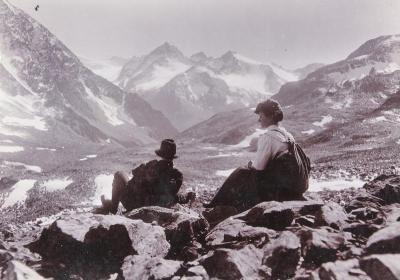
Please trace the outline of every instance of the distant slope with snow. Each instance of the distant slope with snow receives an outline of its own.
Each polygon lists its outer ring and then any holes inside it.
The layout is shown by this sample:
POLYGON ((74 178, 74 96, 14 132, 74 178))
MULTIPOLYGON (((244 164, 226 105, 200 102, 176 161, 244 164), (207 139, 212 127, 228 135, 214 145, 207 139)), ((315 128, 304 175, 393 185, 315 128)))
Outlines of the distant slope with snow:
POLYGON ((59 143, 74 141, 80 143, 87 141, 102 143, 115 142, 123 145, 134 144, 142 144, 153 142, 157 139, 175 134, 176 130, 161 112, 154 110, 146 101, 134 94, 127 94, 119 88, 103 78, 95 74, 83 65, 79 59, 61 42, 43 26, 19 9, 2 0, 0 2, 0 138, 7 137, 15 141, 37 143, 52 145, 59 143))

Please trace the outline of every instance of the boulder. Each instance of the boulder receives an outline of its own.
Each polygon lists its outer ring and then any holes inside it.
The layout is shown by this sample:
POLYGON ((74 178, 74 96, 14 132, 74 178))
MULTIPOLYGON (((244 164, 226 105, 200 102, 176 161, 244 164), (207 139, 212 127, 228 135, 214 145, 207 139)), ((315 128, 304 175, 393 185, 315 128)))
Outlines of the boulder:
POLYGON ((363 207, 361 208, 355 209, 349 213, 357 219, 365 221, 373 220, 373 219, 377 218, 380 213, 380 212, 378 209, 370 207, 363 207))
POLYGON ((242 216, 238 215, 239 218, 245 220, 247 224, 255 226, 261 226, 276 230, 284 230, 286 227, 291 225, 294 218, 307 215, 314 215, 320 210, 324 203, 317 201, 283 201, 285 202, 267 201, 269 202, 264 202, 257 205, 242 214, 242 216))
POLYGON ((237 214, 238 214, 238 212, 236 208, 232 206, 215 206, 217 207, 207 209, 202 213, 209 223, 210 227, 211 228, 215 227, 217 224, 226 219, 237 214))
POLYGON ((345 205, 345 211, 349 213, 354 210, 360 208, 371 208, 378 209, 384 204, 383 200, 370 194, 369 194, 364 190, 365 193, 357 196, 353 198, 352 199, 349 203, 345 205))
POLYGON ((376 232, 372 235, 369 238, 366 245, 366 254, 381 254, 400 253, 400 222, 396 222, 376 232))
MULTIPOLYGON (((1 276, 3 275, 8 266, 9 260, 10 262, 13 258, 13 257, 8 251, 1 249, 0 250, 0 276, 1 276)), ((0 277, 0 279, 2 279, 4 278, 0 277)))
POLYGON ((277 239, 270 241, 272 242, 264 247, 264 255, 262 263, 270 268, 271 268, 271 276, 276 279, 286 279, 291 277, 295 275, 296 268, 299 262, 301 253, 300 251, 301 247, 299 238, 295 234, 288 231, 283 231, 277 239))
POLYGON ((400 280, 400 254, 384 254, 382 255, 372 255, 364 258, 360 260, 360 266, 367 274, 372 280, 379 280, 383 279, 388 280, 400 280))
POLYGON ((260 227, 253 227, 246 224, 245 221, 232 217, 227 219, 220 223, 210 231, 206 238, 206 242, 207 246, 215 248, 216 247, 229 247, 233 243, 241 242, 252 243, 255 245, 259 245, 261 246, 269 241, 271 237, 274 237, 278 234, 274 231, 266 228, 260 227))
POLYGON ((320 210, 316 213, 315 220, 315 226, 328 226, 338 230, 342 230, 344 227, 348 225, 347 221, 348 219, 347 215, 342 207, 338 204, 333 202, 330 202, 323 206, 322 206, 320 210))
POLYGON ((380 226, 374 224, 358 222, 359 223, 353 223, 348 225, 343 229, 345 232, 349 232, 353 234, 357 237, 361 237, 366 238, 370 237, 370 236, 381 228, 380 226))
POLYGON ((203 266, 199 265, 194 265, 196 266, 189 267, 185 274, 187 280, 188 277, 199 277, 199 279, 204 280, 208 280, 209 278, 207 272, 203 266))
POLYGON ((206 219, 195 212, 191 211, 186 212, 155 206, 151 206, 132 210, 128 213, 125 216, 131 219, 139 219, 148 223, 156 223, 164 228, 167 239, 171 246, 171 249, 167 257, 176 258, 180 258, 180 252, 184 247, 191 246, 192 241, 196 240, 199 242, 203 243, 206 235, 209 229, 209 225, 206 219))
POLYGON ((317 229, 305 229, 300 231, 299 234, 301 242, 302 250, 302 255, 304 259, 304 262, 316 265, 320 265, 326 262, 336 261, 337 255, 338 250, 342 250, 345 246, 345 237, 343 233, 334 231, 329 228, 324 227, 317 229))
POLYGON ((299 225, 302 226, 310 227, 314 227, 315 225, 315 217, 311 215, 305 215, 307 216, 302 216, 298 218, 296 218, 294 222, 299 225))
POLYGON ((47 279, 43 277, 31 268, 20 262, 15 260, 12 260, 8 262, 8 266, 6 270, 2 276, 0 273, 1 279, 6 280, 43 280, 47 279))
POLYGON ((134 254, 144 255, 153 257, 158 256, 164 257, 168 253, 170 246, 165 237, 164 229, 158 226, 154 226, 139 220, 132 220, 125 217, 113 215, 99 215, 88 213, 63 216, 54 222, 47 228, 43 230, 39 239, 27 245, 30 250, 41 255, 45 262, 60 263, 67 267, 71 273, 83 274, 93 278, 98 278, 99 275, 108 274, 118 271, 124 258, 129 255, 134 254))
POLYGON ((217 249, 203 258, 200 262, 206 270, 209 276, 221 279, 262 279, 258 272, 262 264, 263 252, 252 245, 247 245, 238 250, 223 248, 217 249))
POLYGON ((318 275, 320 280, 342 280, 340 279, 347 280, 371 280, 364 271, 359 268, 359 263, 357 259, 350 259, 350 260, 331 262, 325 263, 320 267, 318 271, 318 275))
POLYGON ((383 200, 385 204, 400 203, 400 175, 381 175, 369 182, 362 187, 368 191, 371 194, 383 200))
POLYGON ((122 279, 154 279, 152 280, 170 279, 182 269, 183 262, 179 261, 171 260, 167 260, 160 257, 153 257, 142 255, 135 255, 133 256, 129 256, 125 258, 122 266, 120 275, 122 279))
POLYGON ((384 206, 380 209, 385 213, 386 218, 385 221, 385 225, 390 225, 397 222, 400 222, 400 205, 399 203, 395 203, 390 205, 384 206))

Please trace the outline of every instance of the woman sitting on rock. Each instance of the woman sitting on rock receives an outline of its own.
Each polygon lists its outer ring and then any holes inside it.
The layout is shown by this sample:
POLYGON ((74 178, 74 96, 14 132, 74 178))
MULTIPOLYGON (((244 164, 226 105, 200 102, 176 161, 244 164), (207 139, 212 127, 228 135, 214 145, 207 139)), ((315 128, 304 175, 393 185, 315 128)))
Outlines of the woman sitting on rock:
POLYGON ((245 168, 237 168, 227 179, 218 191, 210 203, 205 207, 214 207, 218 205, 233 206, 240 211, 244 211, 261 202, 273 200, 279 201, 292 200, 304 200, 302 194, 307 190, 310 167, 309 159, 295 141, 293 136, 284 128, 279 124, 283 119, 283 113, 280 105, 276 100, 269 99, 264 102, 258 104, 256 108, 255 113, 259 115, 259 120, 261 128, 265 129, 265 133, 260 136, 258 140, 258 146, 254 162, 250 161, 245 168))
POLYGON ((103 206, 94 212, 105 214, 110 212, 114 214, 117 212, 119 202, 121 202, 125 209, 129 211, 133 209, 148 206, 157 206, 168 207, 178 202, 186 203, 195 199, 195 193, 189 193, 186 195, 178 195, 183 179, 182 173, 177 169, 173 167, 173 159, 177 158, 176 153, 176 145, 173 139, 164 139, 159 149, 155 151, 156 155, 160 156, 162 160, 153 160, 139 166, 131 171, 133 176, 129 181, 128 175, 121 171, 115 172, 112 187, 112 200, 106 200, 103 195, 101 199, 103 206))

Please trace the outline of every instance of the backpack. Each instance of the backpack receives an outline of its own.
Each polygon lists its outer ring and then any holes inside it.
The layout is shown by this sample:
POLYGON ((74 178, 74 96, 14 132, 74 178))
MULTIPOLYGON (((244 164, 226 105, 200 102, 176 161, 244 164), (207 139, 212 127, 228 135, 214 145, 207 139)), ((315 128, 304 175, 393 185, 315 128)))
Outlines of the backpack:
POLYGON ((276 181, 280 186, 278 187, 285 189, 289 192, 299 195, 303 194, 308 188, 309 184, 309 177, 311 169, 311 165, 309 157, 305 153, 299 144, 294 141, 290 138, 285 135, 282 131, 273 129, 273 131, 277 131, 284 135, 287 140, 285 141, 288 145, 288 150, 277 155, 275 157, 272 161, 270 172, 275 174, 276 181))

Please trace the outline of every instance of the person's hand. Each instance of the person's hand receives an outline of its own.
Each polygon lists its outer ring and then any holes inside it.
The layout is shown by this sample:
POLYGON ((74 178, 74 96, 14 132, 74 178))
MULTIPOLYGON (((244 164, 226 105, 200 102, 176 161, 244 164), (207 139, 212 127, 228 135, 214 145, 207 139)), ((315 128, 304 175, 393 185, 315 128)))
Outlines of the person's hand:
POLYGON ((187 194, 187 198, 188 202, 193 202, 196 198, 196 193, 194 192, 188 192, 187 194))

